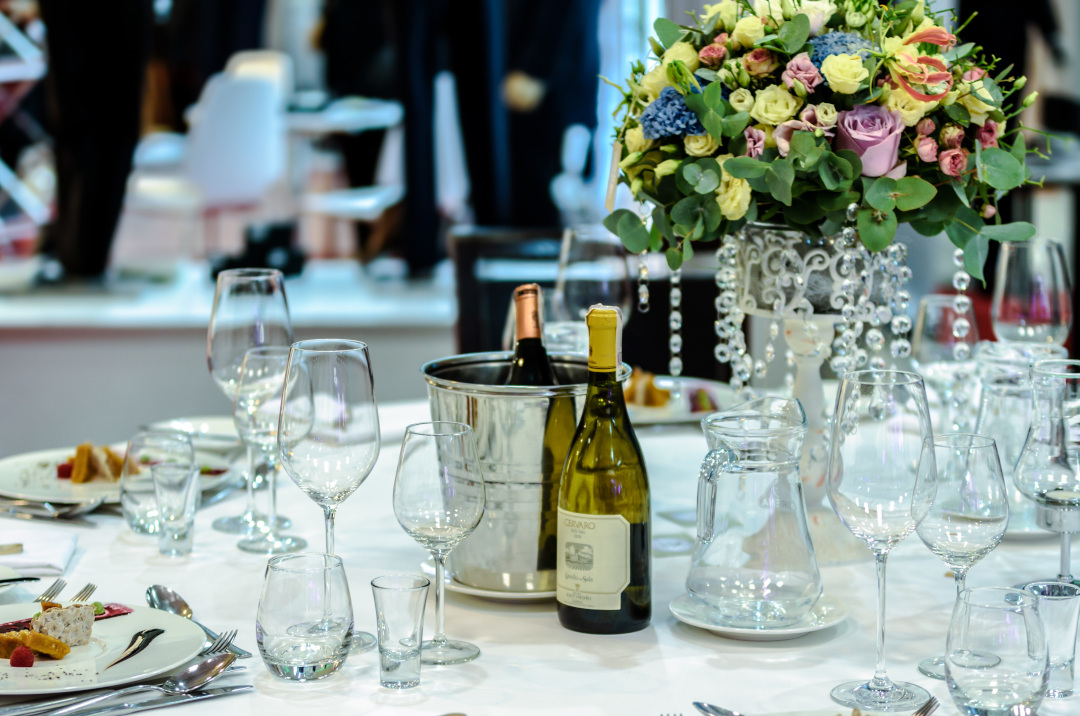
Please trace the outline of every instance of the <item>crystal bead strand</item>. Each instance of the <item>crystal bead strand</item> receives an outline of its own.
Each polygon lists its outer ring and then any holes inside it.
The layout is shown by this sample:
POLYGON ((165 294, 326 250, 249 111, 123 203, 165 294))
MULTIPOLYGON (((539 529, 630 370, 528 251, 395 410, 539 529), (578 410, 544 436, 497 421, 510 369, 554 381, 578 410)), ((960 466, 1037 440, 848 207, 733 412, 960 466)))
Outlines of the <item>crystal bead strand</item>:
POLYGON ((715 277, 718 293, 715 303, 717 314, 714 328, 718 341, 714 350, 714 357, 721 363, 728 363, 732 366, 730 384, 737 393, 741 392, 750 378, 750 369, 747 365, 748 357, 742 327, 744 313, 738 305, 738 261, 740 245, 745 239, 743 232, 725 235, 716 253, 718 268, 715 277))
POLYGON ((647 260, 647 252, 642 252, 639 257, 638 272, 638 311, 641 313, 648 313, 650 309, 649 274, 647 260))
MULTIPOLYGON (((953 320, 952 335, 958 342, 953 345, 953 358, 960 363, 965 363, 971 359, 971 347, 967 339, 972 329, 971 322, 965 317, 972 307, 972 302, 966 291, 970 286, 971 278, 964 268, 964 251, 958 247, 953 253, 953 260, 957 269, 952 278, 952 284, 957 293, 952 301, 957 317, 953 320)), ((963 431, 971 428, 966 417, 962 417, 971 397, 968 391, 970 373, 962 369, 956 373, 955 386, 952 392, 952 415, 957 417, 954 425, 947 426, 950 430, 954 429, 963 431)))
POLYGON ((680 376, 683 369, 683 362, 681 355, 683 340, 681 333, 682 324, 681 303, 682 298, 681 279, 681 268, 671 273, 669 298, 670 302, 669 329, 670 329, 669 346, 671 356, 669 362, 669 371, 672 376, 680 376))

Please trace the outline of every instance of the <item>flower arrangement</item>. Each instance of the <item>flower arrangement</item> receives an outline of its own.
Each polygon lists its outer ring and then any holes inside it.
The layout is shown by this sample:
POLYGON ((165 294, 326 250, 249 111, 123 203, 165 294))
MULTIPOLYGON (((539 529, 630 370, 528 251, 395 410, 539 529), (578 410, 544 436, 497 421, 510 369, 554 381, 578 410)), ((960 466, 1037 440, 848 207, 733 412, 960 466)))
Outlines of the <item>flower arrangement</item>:
POLYGON ((878 252, 892 243, 898 224, 907 223, 925 237, 944 233, 963 251, 966 271, 980 280, 990 240, 1027 240, 1036 232, 1028 222, 1000 223, 996 205, 1005 193, 1030 181, 1022 132, 1006 125, 1034 101, 1031 93, 1016 108, 1014 96, 1026 82, 972 43, 962 44, 920 0, 909 0, 889 6, 870 0, 724 0, 707 6, 685 26, 660 18, 650 41, 658 62, 649 69, 635 62, 616 113, 624 117, 617 134, 619 181, 627 184, 635 198, 652 205, 650 222, 626 208, 612 213, 604 221, 631 252, 663 250, 673 271, 693 254, 693 242, 718 238, 754 221, 779 222, 814 236, 832 235, 852 218, 867 249, 878 252))

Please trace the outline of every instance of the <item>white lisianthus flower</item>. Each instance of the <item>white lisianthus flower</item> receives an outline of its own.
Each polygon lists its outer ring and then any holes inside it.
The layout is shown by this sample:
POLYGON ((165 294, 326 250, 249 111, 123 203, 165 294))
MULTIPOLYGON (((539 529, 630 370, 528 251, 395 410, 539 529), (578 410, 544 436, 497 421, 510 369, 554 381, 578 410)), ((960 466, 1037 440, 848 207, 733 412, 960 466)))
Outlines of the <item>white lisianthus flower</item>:
POLYGON ((862 81, 868 78, 869 74, 858 54, 840 54, 828 55, 822 63, 820 70, 828 82, 831 90, 839 94, 853 94, 858 90, 862 81))
POLYGON ((708 132, 700 135, 688 135, 684 137, 684 149, 688 155, 698 157, 712 156, 719 148, 719 144, 708 132))
POLYGON ((822 127, 831 127, 835 126, 838 120, 838 113, 835 107, 832 103, 823 103, 816 105, 816 113, 818 121, 822 127))
POLYGON ((797 12, 806 15, 810 22, 810 37, 814 37, 821 33, 825 26, 837 10, 837 6, 833 0, 804 0, 797 8, 797 12))
POLYGON ((749 112, 753 107, 755 102, 753 94, 747 88, 738 88, 729 95, 728 101, 737 112, 749 112))
POLYGON ((642 77, 640 87, 648 103, 654 101, 664 89, 670 84, 667 76, 666 69, 663 65, 657 65, 642 77))
POLYGON ((677 42, 664 52, 661 65, 665 68, 676 60, 681 60, 691 73, 695 72, 700 66, 700 61, 698 52, 691 43, 685 42, 677 42))
POLYGON ((735 178, 723 170, 723 164, 734 155, 728 154, 717 156, 722 170, 721 183, 715 192, 717 203, 723 216, 729 220, 737 220, 742 218, 747 212, 752 196, 751 187, 745 179, 735 178))
POLYGON ((793 117, 801 105, 801 100, 791 94, 781 85, 770 85, 765 88, 757 91, 753 108, 750 111, 751 117, 761 123, 776 126, 793 117))
POLYGON ((928 113, 934 110, 938 106, 938 101, 923 101, 910 96, 903 90, 886 88, 883 92, 884 100, 884 105, 887 109, 899 111, 903 122, 908 127, 914 126, 928 113))
POLYGON ((731 33, 729 40, 742 47, 748 48, 753 46, 756 41, 764 37, 765 33, 764 25, 759 17, 753 16, 748 16, 737 21, 731 33))
POLYGON ((982 89, 983 84, 981 79, 973 82, 963 81, 959 86, 960 94, 956 102, 969 111, 971 123, 981 126, 987 121, 989 112, 994 110, 993 106, 979 99, 976 93, 981 92, 983 96, 987 96, 986 90, 982 89))
POLYGON ((639 125, 627 130, 624 137, 626 147, 629 152, 644 152, 651 148, 655 145, 655 140, 645 138, 642 127, 639 125))

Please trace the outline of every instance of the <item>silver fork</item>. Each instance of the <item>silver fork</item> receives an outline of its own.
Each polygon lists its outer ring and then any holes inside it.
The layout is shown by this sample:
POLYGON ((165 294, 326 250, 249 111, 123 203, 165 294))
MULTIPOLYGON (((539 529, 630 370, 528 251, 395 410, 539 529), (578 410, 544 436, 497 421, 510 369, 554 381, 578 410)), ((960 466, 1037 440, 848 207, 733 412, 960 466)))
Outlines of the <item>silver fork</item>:
POLYGON ((199 652, 200 657, 224 652, 228 650, 237 634, 237 630, 231 630, 220 634, 211 644, 199 652))
POLYGON ((938 708, 939 703, 936 697, 930 696, 929 700, 913 713, 912 716, 928 716, 938 708))
POLYGON ((56 579, 44 592, 33 600, 37 602, 48 601, 56 597, 67 585, 66 581, 62 579, 56 579))
POLYGON ((97 585, 92 583, 88 583, 77 593, 72 597, 70 601, 79 602, 88 600, 97 589, 97 585))

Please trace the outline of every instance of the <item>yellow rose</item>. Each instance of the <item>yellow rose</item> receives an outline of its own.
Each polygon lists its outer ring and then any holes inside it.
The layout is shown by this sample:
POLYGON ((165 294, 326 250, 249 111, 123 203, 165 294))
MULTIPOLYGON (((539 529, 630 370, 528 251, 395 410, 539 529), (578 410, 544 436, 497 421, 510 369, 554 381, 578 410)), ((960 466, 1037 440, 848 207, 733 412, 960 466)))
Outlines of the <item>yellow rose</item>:
POLYGON ((720 19, 720 23, 726 31, 731 31, 736 23, 739 11, 739 7, 736 0, 724 0, 721 2, 704 6, 705 12, 704 20, 706 21, 719 13, 720 19))
POLYGON ((838 120, 838 112, 833 104, 824 102, 816 105, 816 114, 819 124, 824 127, 830 127, 835 126, 838 120))
POLYGON ((752 191, 748 182, 744 179, 734 177, 722 170, 725 161, 733 157, 730 153, 716 157, 721 165, 722 173, 721 182, 715 193, 717 203, 723 216, 730 220, 738 220, 746 214, 752 197, 752 191))
POLYGON ((773 133, 774 127, 767 124, 758 124, 753 127, 765 133, 765 148, 775 148, 776 146, 775 140, 773 137, 773 133))
POLYGON ((820 70, 828 82, 830 89, 839 94, 853 94, 858 90, 862 81, 868 78, 869 72, 863 65, 863 61, 858 55, 846 54, 836 54, 827 56, 822 63, 820 70))
POLYGON ((750 112, 751 117, 761 123, 776 126, 793 117, 799 108, 800 100, 788 92, 782 85, 771 85, 756 92, 754 105, 750 112))
POLYGON ((753 108, 755 100, 753 94, 748 90, 744 88, 740 88, 733 91, 730 95, 728 101, 736 111, 742 112, 743 111, 748 112, 753 108))
POLYGON ((663 89, 670 85, 666 72, 666 68, 661 65, 658 65, 643 76, 640 85, 641 89, 645 96, 647 102, 651 102, 657 98, 663 89))
POLYGON ((974 82, 963 81, 960 87, 961 94, 956 101, 970 113, 971 122, 981 127, 988 118, 988 113, 994 110, 993 106, 982 101, 975 93, 981 92, 983 96, 988 96, 986 91, 982 89, 982 79, 974 82))
POLYGON ((926 114, 937 107, 937 101, 922 101, 910 96, 907 92, 899 89, 891 90, 884 91, 884 105, 887 109, 899 111, 905 126, 911 127, 916 125, 926 114))
POLYGON ((730 36, 729 40, 739 45, 745 47, 752 47, 754 43, 765 35, 764 26, 760 18, 753 16, 740 19, 736 22, 730 36))
POLYGON ((710 156, 718 150, 720 144, 710 135, 706 133, 699 135, 688 135, 684 137, 684 148, 687 154, 691 156, 700 157, 710 156))
POLYGON ((644 138, 643 129, 640 125, 627 130, 625 134, 624 140, 626 148, 630 152, 643 152, 653 147, 656 141, 644 138))
POLYGON ((691 73, 695 72, 700 66, 700 62, 698 52, 693 45, 687 42, 677 42, 664 52, 662 62, 662 66, 665 68, 673 62, 680 59, 691 73))
POLYGON ((942 107, 949 106, 955 103, 959 95, 959 91, 954 89, 948 92, 940 101, 942 107))

